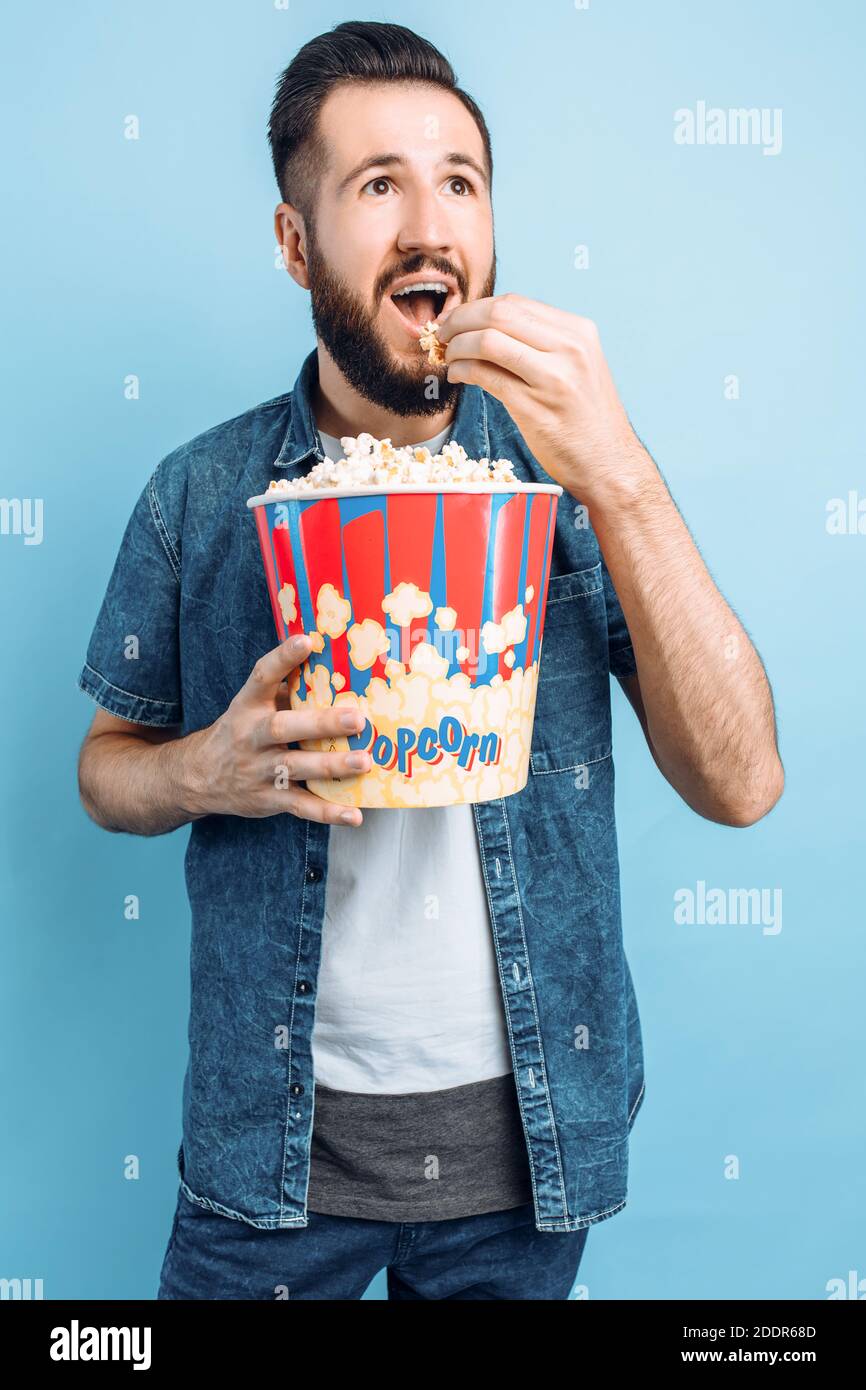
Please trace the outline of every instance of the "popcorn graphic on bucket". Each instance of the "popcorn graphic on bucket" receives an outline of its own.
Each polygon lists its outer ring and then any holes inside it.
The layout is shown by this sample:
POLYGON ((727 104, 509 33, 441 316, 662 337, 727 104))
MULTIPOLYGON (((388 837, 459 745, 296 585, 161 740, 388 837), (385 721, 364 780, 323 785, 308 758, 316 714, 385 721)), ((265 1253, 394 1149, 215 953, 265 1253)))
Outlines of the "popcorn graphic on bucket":
POLYGON ((341 439, 346 458, 317 463, 304 478, 272 483, 266 493, 247 500, 255 516, 278 639, 305 632, 313 644, 308 660, 291 674, 290 706, 357 704, 366 718, 360 734, 300 742, 305 751, 363 749, 371 754, 372 769, 349 778, 307 781, 309 791, 340 804, 363 807, 426 807, 491 800, 521 791, 527 779, 559 485, 520 483, 507 461, 469 460, 459 444, 448 444, 438 456, 363 436, 341 439))

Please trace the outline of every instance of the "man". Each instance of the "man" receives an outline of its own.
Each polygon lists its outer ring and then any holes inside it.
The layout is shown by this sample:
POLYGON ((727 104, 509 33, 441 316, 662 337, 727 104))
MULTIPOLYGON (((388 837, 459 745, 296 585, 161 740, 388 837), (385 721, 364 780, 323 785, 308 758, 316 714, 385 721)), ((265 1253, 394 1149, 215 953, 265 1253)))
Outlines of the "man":
POLYGON ((390 1298, 569 1298, 589 1227, 625 1207, 629 1132, 644 1095, 640 1022, 621 932, 611 750, 610 674, 626 689, 661 772, 698 814, 730 826, 748 826, 767 813, 783 790, 770 690, 758 655, 709 576, 655 465, 628 423, 592 322, 515 295, 496 296, 489 131, 438 50, 399 25, 349 23, 310 42, 282 74, 271 114, 270 140, 281 197, 274 221, 289 274, 311 297, 317 344, 291 391, 207 431, 162 459, 135 505, 79 681, 100 706, 81 751, 80 788, 86 810, 104 828, 151 836, 192 823, 185 867, 192 911, 191 1007, 178 1202, 159 1298, 360 1298, 374 1273, 387 1266, 390 1298), (459 441, 471 457, 510 458, 520 479, 561 483, 528 786, 501 801, 416 811, 347 809, 310 794, 306 778, 355 776, 370 768, 369 754, 301 752, 299 740, 348 733, 335 710, 291 710, 286 679, 311 651, 309 638, 274 646, 255 530, 243 503, 276 476, 295 478, 363 430, 397 445, 459 441), (427 320, 437 320, 447 363, 433 369, 418 346, 427 320))

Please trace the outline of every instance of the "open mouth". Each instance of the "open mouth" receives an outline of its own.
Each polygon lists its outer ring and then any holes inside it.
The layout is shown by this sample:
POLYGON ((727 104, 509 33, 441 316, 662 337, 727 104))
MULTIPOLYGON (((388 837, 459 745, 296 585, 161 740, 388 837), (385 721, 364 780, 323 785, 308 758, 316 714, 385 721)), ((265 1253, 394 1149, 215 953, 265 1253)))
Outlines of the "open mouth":
POLYGON ((438 319, 449 298, 449 287, 444 283, 434 279, 405 287, 391 295, 392 301, 410 327, 415 328, 420 332, 429 321, 438 319))

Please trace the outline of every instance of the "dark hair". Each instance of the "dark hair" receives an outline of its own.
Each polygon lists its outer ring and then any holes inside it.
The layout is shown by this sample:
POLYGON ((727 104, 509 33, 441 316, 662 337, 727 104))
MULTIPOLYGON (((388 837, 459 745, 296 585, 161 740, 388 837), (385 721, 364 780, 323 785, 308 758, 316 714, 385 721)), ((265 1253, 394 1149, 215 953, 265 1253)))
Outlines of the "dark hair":
POLYGON ((282 199, 298 207, 305 219, 311 221, 319 176, 327 160, 318 129, 318 116, 325 99, 338 84, 349 82, 361 83, 415 81, 437 86, 454 94, 474 117, 484 143, 489 174, 492 178, 492 152, 489 131, 480 108, 470 96, 459 88, 453 66, 430 42, 402 25, 350 20, 304 44, 281 75, 271 109, 268 132, 275 174, 282 199))

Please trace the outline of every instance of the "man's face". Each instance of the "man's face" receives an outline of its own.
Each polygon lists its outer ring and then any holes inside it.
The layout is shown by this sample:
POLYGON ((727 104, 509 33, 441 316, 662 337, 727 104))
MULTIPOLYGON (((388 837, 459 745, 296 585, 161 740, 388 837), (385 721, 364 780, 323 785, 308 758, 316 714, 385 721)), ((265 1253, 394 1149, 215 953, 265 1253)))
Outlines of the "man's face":
POLYGON ((423 326, 458 303, 494 293, 495 257, 492 214, 483 140, 473 118, 459 100, 446 91, 420 84, 339 87, 329 96, 320 113, 320 133, 329 158, 320 181, 313 228, 308 229, 306 252, 314 322, 318 335, 350 384, 366 399, 401 416, 436 414, 448 405, 459 388, 448 383, 445 368, 432 367, 418 345, 423 326))

